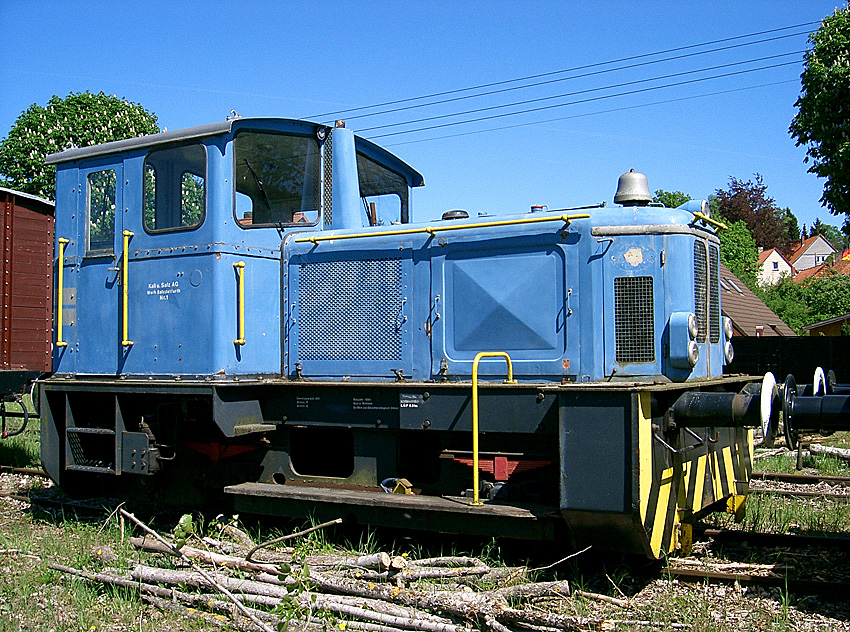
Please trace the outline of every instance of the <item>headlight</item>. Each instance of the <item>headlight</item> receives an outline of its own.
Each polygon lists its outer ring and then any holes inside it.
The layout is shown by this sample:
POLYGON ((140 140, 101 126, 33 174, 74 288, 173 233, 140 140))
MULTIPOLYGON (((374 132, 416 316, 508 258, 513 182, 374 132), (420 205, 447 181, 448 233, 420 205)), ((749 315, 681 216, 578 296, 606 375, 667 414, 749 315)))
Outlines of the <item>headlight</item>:
POLYGON ((733 326, 732 319, 727 316, 723 320, 723 324, 725 336, 727 340, 731 340, 733 336, 734 331, 733 326))
POLYGON ((697 363, 699 359, 699 348, 696 342, 692 340, 688 346, 688 361, 693 368, 697 363))
POLYGON ((727 365, 732 363, 734 356, 734 350, 731 342, 727 341, 724 347, 724 352, 727 365))
POLYGON ((696 316, 692 312, 688 316, 688 330, 691 340, 695 340, 699 332, 698 331, 698 325, 696 316))

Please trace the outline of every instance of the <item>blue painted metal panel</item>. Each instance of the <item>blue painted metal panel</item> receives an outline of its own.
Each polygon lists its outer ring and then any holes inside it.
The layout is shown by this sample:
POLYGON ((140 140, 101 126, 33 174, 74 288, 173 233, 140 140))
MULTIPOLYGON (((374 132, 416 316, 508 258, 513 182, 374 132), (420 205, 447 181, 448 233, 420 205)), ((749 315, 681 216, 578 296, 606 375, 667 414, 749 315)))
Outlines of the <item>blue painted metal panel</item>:
MULTIPOLYGON (((67 345, 63 347, 53 346, 53 370, 58 373, 76 373, 76 348, 77 331, 76 322, 76 290, 79 278, 78 265, 81 251, 77 233, 78 215, 75 211, 78 205, 79 187, 79 173, 75 166, 57 170, 56 189, 56 206, 54 239, 64 238, 69 240, 65 247, 63 266, 63 285, 65 289, 64 309, 69 316, 63 320, 63 338, 67 345)), ((58 303, 56 299, 58 288, 58 269, 54 268, 54 311, 58 310, 58 303)), ((58 257, 59 248, 57 240, 54 244, 54 257, 58 257)), ((56 342, 57 331, 54 325, 52 342, 56 342)), ((54 323, 61 317, 58 313, 54 313, 54 323)))
MULTIPOLYGON (((553 224, 474 229, 442 234, 437 244, 432 245, 432 274, 433 294, 441 296, 436 308, 442 315, 433 325, 432 356, 432 373, 438 374, 443 363, 448 362, 448 375, 470 376, 475 355, 481 351, 505 351, 511 355, 515 377, 528 379, 548 377, 556 380, 576 374, 580 351, 580 339, 575 316, 580 299, 573 289, 577 282, 578 254, 578 233, 563 233, 558 231, 563 225, 553 221, 553 224)), ((505 376, 504 360, 486 359, 480 365, 480 374, 505 376)))
POLYGON ((614 238, 604 258, 605 271, 603 312, 605 316, 605 363, 601 377, 612 376, 653 376, 662 374, 662 351, 659 339, 665 325, 664 286, 660 279, 660 255, 662 240, 659 236, 635 235, 621 235, 614 238), (630 303, 617 305, 616 282, 620 279, 647 280, 634 291, 646 294, 634 301, 641 306, 639 313, 616 313, 625 306, 632 307, 630 303), (628 351, 618 350, 617 320, 630 319, 629 324, 636 326, 636 330, 621 335, 621 343, 628 351), (642 332, 647 332, 652 348, 641 347, 642 332), (625 360, 623 356, 631 358, 639 355, 639 360, 625 360))
POLYGON ((413 262, 413 242, 398 238, 378 238, 360 241, 323 242, 318 246, 307 244, 293 244, 285 250, 287 299, 285 308, 287 373, 295 378, 297 365, 301 367, 305 377, 320 378, 374 377, 381 379, 396 379, 398 370, 408 377, 420 374, 413 366, 413 340, 415 328, 412 318, 419 301, 426 300, 428 287, 419 288, 414 285, 413 262))
POLYGON ((363 226, 362 215, 362 203, 360 198, 359 183, 357 169, 354 135, 351 130, 344 128, 333 129, 333 217, 332 225, 333 229, 357 228, 363 226))
POLYGON ((120 261, 123 250, 122 232, 124 225, 123 167, 121 163, 101 159, 80 168, 76 213, 79 219, 76 228, 77 254, 81 255, 78 275, 76 298, 76 369, 77 373, 113 375, 118 373, 124 349, 121 344, 121 307, 122 295, 120 261), (115 213, 112 252, 100 254, 86 252, 87 211, 87 179, 90 173, 106 170, 115 171, 115 213))

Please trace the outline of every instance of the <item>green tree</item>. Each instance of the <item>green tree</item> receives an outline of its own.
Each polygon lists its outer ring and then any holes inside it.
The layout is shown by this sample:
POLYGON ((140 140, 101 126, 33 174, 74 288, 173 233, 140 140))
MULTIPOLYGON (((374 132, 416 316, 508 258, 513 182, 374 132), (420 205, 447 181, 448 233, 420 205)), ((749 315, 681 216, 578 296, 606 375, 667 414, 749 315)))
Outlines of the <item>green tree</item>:
POLYGON ((8 135, 0 141, 0 181, 9 188, 51 199, 55 196, 55 168, 44 164, 46 155, 75 146, 80 147, 160 132, 154 116, 139 104, 102 93, 95 94, 88 92, 71 94, 64 98, 52 96, 46 106, 32 105, 19 116, 8 135))
POLYGON ((729 224, 727 230, 722 230, 717 233, 721 243, 720 252, 722 261, 732 273, 744 282, 749 288, 753 289, 757 287, 758 266, 758 248, 752 234, 743 220, 729 224))
POLYGON ((785 224, 787 237, 790 243, 798 242, 801 238, 801 231, 799 225, 798 220, 789 207, 785 208, 780 210, 780 216, 785 224))
POLYGON ((653 203, 660 203, 669 208, 675 208, 693 199, 691 196, 680 191, 673 191, 671 192, 660 189, 655 191, 653 198, 653 203))
POLYGON ((805 288, 802 284, 794 282, 792 278, 782 278, 778 284, 762 288, 760 296, 767 306, 785 323, 798 334, 804 333, 802 327, 816 321, 811 318, 805 288))
POLYGON ((824 275, 813 279, 809 282, 804 284, 804 291, 810 313, 808 325, 817 322, 845 314, 850 312, 850 276, 832 273, 824 275))
POLYGON ((809 36, 811 47, 804 55, 804 68, 801 78, 801 95, 794 105, 799 109, 788 130, 798 145, 806 145, 806 162, 811 164, 808 171, 826 179, 821 202, 834 214, 850 214, 850 112, 846 104, 850 101, 850 64, 847 59, 850 48, 850 10, 846 5, 824 19, 819 29, 809 36))
POLYGON ((765 249, 776 248, 785 255, 789 251, 791 243, 788 237, 787 225, 773 198, 767 195, 767 188, 761 175, 755 174, 754 180, 743 181, 731 176, 728 189, 718 189, 714 202, 718 215, 731 223, 744 220, 758 246, 765 249))
POLYGON ((824 237, 835 249, 841 251, 843 248, 847 238, 838 227, 824 223, 817 217, 811 228, 809 236, 820 235, 824 237))

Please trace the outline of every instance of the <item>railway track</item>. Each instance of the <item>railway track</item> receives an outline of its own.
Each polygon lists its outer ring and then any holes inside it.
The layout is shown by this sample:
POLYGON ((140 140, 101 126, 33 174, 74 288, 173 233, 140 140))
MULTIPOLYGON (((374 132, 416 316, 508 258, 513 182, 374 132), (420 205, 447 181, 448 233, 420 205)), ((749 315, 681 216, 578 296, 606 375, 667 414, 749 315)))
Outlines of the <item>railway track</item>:
POLYGON ((29 468, 22 468, 0 465, 0 473, 13 473, 22 474, 47 478, 47 474, 41 469, 29 468))
POLYGON ((770 533, 724 529, 707 528, 698 526, 694 531, 694 538, 700 540, 712 539, 719 542, 746 543, 750 546, 758 547, 797 548, 807 547, 829 549, 833 548, 843 551, 850 551, 850 537, 805 535, 801 534, 792 534, 770 533))
POLYGON ((801 474, 795 473, 783 473, 753 472, 751 476, 751 480, 771 481, 793 484, 800 484, 815 485, 821 483, 825 483, 833 486, 844 487, 850 487, 850 477, 843 477, 801 474))
POLYGON ((751 489, 748 494, 756 496, 774 496, 805 499, 822 499, 829 500, 840 503, 846 503, 850 502, 850 494, 844 493, 834 493, 822 491, 789 490, 759 489, 753 490, 751 489))
POLYGON ((846 600, 850 590, 850 584, 839 582, 817 581, 774 575, 759 575, 747 573, 732 573, 708 569, 668 567, 664 572, 672 578, 691 583, 706 583, 737 584, 743 587, 759 586, 765 588, 778 588, 783 591, 794 594, 798 597, 815 595, 832 600, 846 600))
POLYGON ((844 477, 790 473, 752 473, 751 480, 759 485, 764 483, 767 487, 750 488, 749 493, 755 496, 773 496, 795 498, 806 500, 828 500, 839 503, 850 503, 850 477, 844 477), (779 488, 771 487, 771 485, 789 486, 779 488), (801 489, 795 489, 794 486, 805 486, 801 489))
MULTIPOLYGON (((798 598, 805 596, 818 596, 828 600, 846 601, 850 592, 850 583, 843 581, 828 581, 794 576, 793 570, 785 566, 762 567, 755 572, 745 569, 714 568, 710 565, 695 567, 685 566, 683 560, 680 566, 672 565, 663 571, 672 578, 691 583, 734 584, 744 587, 761 587, 767 589, 774 589, 793 594, 798 598)), ((770 533, 710 528, 697 526, 694 531, 695 540, 711 540, 722 543, 739 544, 749 548, 777 548, 796 553, 804 549, 816 549, 818 556, 825 552, 830 557, 837 555, 838 559, 850 552, 850 537, 770 533)), ((725 566, 737 566, 733 563, 725 566)))

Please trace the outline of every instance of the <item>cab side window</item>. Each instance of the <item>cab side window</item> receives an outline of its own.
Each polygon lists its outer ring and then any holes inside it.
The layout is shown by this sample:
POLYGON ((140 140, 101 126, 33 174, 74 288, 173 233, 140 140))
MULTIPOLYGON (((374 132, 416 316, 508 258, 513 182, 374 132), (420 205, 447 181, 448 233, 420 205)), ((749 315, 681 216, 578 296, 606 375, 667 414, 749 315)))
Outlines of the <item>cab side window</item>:
POLYGON ((155 232, 195 228, 203 222, 205 211, 206 189, 206 151, 203 145, 194 144, 152 151, 146 157, 144 167, 144 227, 149 232, 155 232))
POLYGON ((87 177, 86 195, 87 211, 87 252, 100 253, 113 253, 114 243, 116 196, 116 175, 114 170, 104 170, 90 173, 87 177))
POLYGON ((367 225, 385 225, 407 223, 409 218, 408 184, 404 177, 363 154, 358 152, 357 159, 360 192, 366 217, 367 225))

